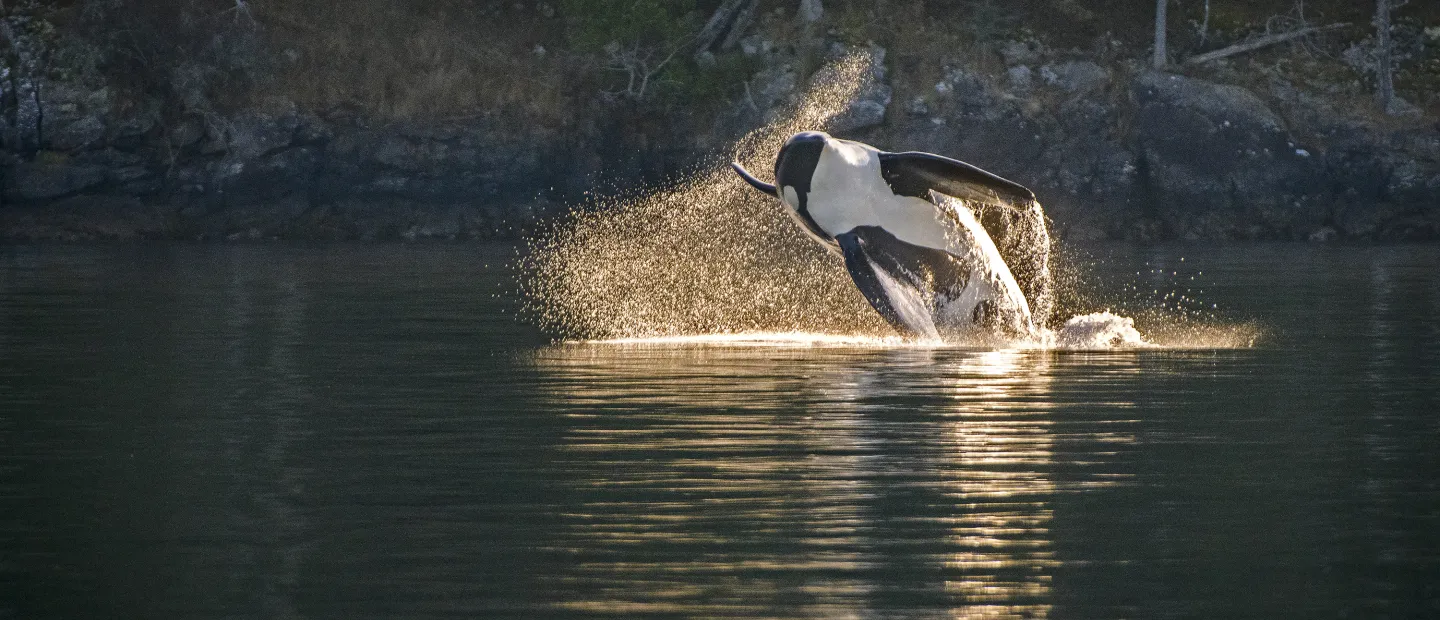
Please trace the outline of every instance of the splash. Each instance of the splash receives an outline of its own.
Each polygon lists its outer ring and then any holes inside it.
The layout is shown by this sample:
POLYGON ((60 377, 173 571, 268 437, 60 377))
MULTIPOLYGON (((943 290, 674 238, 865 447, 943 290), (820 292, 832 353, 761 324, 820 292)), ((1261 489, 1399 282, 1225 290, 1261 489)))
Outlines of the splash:
MULTIPOLYGON (((818 346, 976 346, 1007 348, 1137 348, 1157 345, 1141 336, 1131 319, 1106 312, 1074 317, 1063 325, 1017 341, 952 343, 899 338, 857 291, 840 260, 803 235, 782 210, 735 178, 723 161, 659 191, 628 198, 603 198, 573 210, 563 225, 531 240, 523 266, 526 312, 545 329, 566 339, 631 345, 818 346)), ((753 170, 769 169, 783 140, 799 131, 830 128, 877 72, 876 58, 862 49, 833 62, 816 73, 802 99, 772 122, 743 136, 727 155, 753 170)), ((1052 246, 1038 204, 1032 212, 1007 225, 996 243, 1011 254, 1047 257, 1052 246)), ((1059 295, 1051 290, 1048 259, 1032 265, 1011 265, 1043 275, 1044 288, 1025 292, 1042 326, 1059 295)), ((1005 210, 977 210, 977 217, 1014 217, 1005 210)))
POLYGON ((1054 347, 1070 349, 1093 349, 1146 347, 1151 346, 1135 328, 1133 319, 1116 315, 1107 311, 1098 313, 1076 316, 1068 320, 1053 336, 1054 347))
MULTIPOLYGON (((524 285, 528 311, 548 330, 570 338, 613 339, 747 332, 815 332, 883 337, 894 335, 852 285, 840 261, 803 236, 774 203, 762 199, 721 164, 649 196, 604 201, 573 212, 566 225, 531 243, 524 285)), ((787 114, 739 139, 729 156, 752 169, 769 169, 784 138, 799 131, 826 127, 846 109, 876 69, 875 58, 862 50, 839 59, 818 72, 804 96, 787 114)))

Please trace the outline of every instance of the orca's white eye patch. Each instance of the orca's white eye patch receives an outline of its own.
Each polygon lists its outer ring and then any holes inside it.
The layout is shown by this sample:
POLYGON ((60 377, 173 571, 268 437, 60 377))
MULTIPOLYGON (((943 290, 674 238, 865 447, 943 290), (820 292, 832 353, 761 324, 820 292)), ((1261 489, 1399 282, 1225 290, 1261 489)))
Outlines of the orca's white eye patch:
POLYGON ((794 187, 795 186, 785 186, 782 191, 782 199, 787 205, 793 209, 798 210, 799 206, 798 195, 794 187))

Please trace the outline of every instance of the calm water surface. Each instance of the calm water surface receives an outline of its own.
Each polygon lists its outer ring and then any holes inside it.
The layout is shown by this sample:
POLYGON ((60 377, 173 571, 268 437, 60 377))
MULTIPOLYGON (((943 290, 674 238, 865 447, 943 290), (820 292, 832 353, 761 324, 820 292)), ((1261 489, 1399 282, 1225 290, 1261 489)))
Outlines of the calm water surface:
POLYGON ((400 245, 303 247, 224 246, 16 247, 0 249, 0 618, 151 617, 638 617, 1436 617, 1440 603, 1440 248, 1275 246, 1118 248, 1096 250, 1105 287, 1160 291, 1193 287, 1193 296, 1267 332, 1254 349, 1063 352, 901 348, 555 345, 520 321, 504 248, 400 245))

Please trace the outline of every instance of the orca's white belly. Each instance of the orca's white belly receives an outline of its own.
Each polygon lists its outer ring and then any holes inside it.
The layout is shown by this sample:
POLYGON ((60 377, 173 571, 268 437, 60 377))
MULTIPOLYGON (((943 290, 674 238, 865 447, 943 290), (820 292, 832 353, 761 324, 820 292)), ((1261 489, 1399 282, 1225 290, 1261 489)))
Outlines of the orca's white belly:
POLYGON ((831 141, 821 156, 814 173, 808 202, 810 215, 819 226, 832 236, 850 231, 859 226, 880 226, 905 242, 935 249, 949 249, 947 234, 952 227, 938 217, 935 204, 919 198, 895 195, 884 181, 876 151, 858 143, 831 141))
POLYGON ((1027 300, 991 238, 969 208, 958 199, 933 193, 930 200, 895 194, 883 178, 877 151, 861 144, 836 140, 828 142, 813 173, 807 211, 816 224, 832 237, 853 231, 859 227, 879 227, 907 244, 947 252, 970 270, 963 278, 963 289, 951 290, 946 282, 927 282, 922 277, 900 278, 871 262, 899 318, 917 333, 928 336, 936 334, 937 328, 948 331, 970 327, 981 303, 989 302, 999 322, 1015 332, 1028 332, 1033 329, 1027 300), (920 316, 915 307, 918 298, 931 308, 926 316, 920 316), (899 290, 909 280, 913 288, 930 288, 907 293, 899 290))

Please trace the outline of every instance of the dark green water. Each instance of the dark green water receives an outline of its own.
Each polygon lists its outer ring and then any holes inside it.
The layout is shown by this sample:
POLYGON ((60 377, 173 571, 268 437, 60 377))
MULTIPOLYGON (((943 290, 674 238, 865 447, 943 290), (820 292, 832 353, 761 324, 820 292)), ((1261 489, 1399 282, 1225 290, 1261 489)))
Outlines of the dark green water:
POLYGON ((1440 604, 1440 248, 1269 246, 1098 249, 1100 284, 1115 289, 1183 290, 1234 319, 1253 320, 1267 332, 1253 349, 1066 352, 936 349, 555 345, 517 320, 503 248, 395 245, 298 248, 253 246, 19 247, 0 249, 0 618, 368 618, 608 616, 1206 618, 1436 617, 1440 604))

